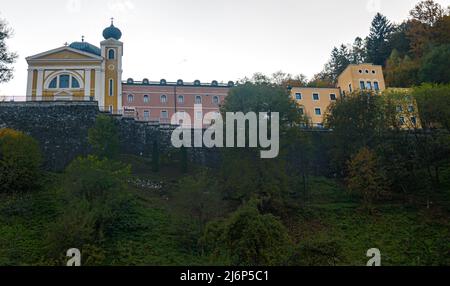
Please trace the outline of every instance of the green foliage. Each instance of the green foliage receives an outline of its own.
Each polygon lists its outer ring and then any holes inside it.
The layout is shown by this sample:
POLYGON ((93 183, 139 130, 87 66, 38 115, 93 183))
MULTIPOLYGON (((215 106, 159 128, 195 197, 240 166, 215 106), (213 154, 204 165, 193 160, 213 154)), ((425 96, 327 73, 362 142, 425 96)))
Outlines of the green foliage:
POLYGON ((107 158, 112 159, 116 158, 119 152, 119 140, 117 127, 113 117, 106 115, 99 115, 96 120, 94 127, 89 130, 88 140, 92 147, 95 155, 101 158, 107 158))
POLYGON ((218 217, 224 212, 222 198, 218 190, 217 181, 212 180, 211 174, 204 170, 192 176, 187 176, 179 181, 177 191, 174 195, 174 204, 184 213, 199 225, 202 230, 208 221, 218 217))
POLYGON ((15 61, 18 55, 9 51, 5 40, 9 39, 12 35, 12 31, 4 20, 0 18, 0 83, 4 82, 8 82, 13 76, 13 69, 11 66, 15 61))
POLYGON ((152 162, 152 168, 153 172, 159 172, 160 170, 160 153, 158 143, 157 141, 154 141, 152 145, 152 158, 151 156, 152 162))
MULTIPOLYGON (((78 158, 67 167, 63 180, 64 184, 63 186, 66 195, 65 202, 61 210, 60 220, 51 226, 46 241, 49 257, 60 260, 59 255, 69 248, 77 248, 81 249, 88 245, 96 249, 104 241, 105 237, 114 227, 116 220, 120 215, 123 210, 122 205, 127 202, 127 198, 123 192, 126 187, 126 183, 130 172, 130 167, 108 159, 100 159, 94 156, 89 156, 86 158, 78 158)), ((91 257, 91 264, 99 258, 91 257)))
POLYGON ((290 239, 286 229, 278 219, 272 215, 268 214, 264 215, 260 213, 253 202, 242 207, 234 213, 225 221, 208 225, 203 241, 208 249, 223 259, 232 265, 241 266, 281 265, 286 261, 291 245, 290 239))
POLYGON ((414 88, 413 95, 417 102, 423 127, 430 128, 443 128, 450 132, 450 85, 437 85, 425 84, 421 86, 414 88))
POLYGON ((367 41, 367 61, 377 65, 385 65, 386 60, 391 53, 391 49, 389 41, 388 41, 394 29, 392 25, 388 19, 384 16, 379 13, 377 13, 372 22, 369 35, 367 41))
POLYGON ((41 152, 37 141, 21 132, 9 129, 0 129, 0 193, 19 193, 33 190, 38 187, 41 173, 40 168, 42 160, 41 152))
POLYGON ((367 148, 363 148, 358 151, 348 163, 348 175, 347 182, 349 191, 362 196, 364 207, 368 209, 372 208, 373 201, 379 198, 384 189, 384 176, 383 171, 374 152, 367 148))
POLYGON ((180 148, 181 158, 181 172, 183 173, 187 173, 188 171, 188 157, 187 148, 183 146, 180 148))
POLYGON ((331 105, 325 119, 326 126, 333 130, 330 149, 331 159, 336 172, 342 175, 346 171, 343 167, 350 158, 354 151, 366 146, 374 146, 379 143, 382 135, 393 126, 395 121, 392 107, 386 104, 383 98, 368 91, 358 91, 331 105))
POLYGON ((422 82, 437 83, 450 83, 450 45, 442 45, 432 49, 429 53, 424 56, 423 61, 421 68, 419 72, 420 79, 422 82))

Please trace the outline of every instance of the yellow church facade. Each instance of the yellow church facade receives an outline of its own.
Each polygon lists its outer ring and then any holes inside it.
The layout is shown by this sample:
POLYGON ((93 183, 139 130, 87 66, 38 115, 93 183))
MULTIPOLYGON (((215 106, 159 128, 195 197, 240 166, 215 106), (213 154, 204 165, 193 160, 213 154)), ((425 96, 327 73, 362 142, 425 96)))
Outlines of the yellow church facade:
POLYGON ((101 109, 112 112, 119 112, 122 108, 122 69, 123 43, 119 41, 122 33, 111 23, 110 27, 106 28, 103 33, 105 40, 101 42, 99 47, 86 42, 84 40, 26 58, 28 65, 28 75, 26 96, 28 101, 57 101, 61 100, 80 101, 97 101, 101 109))

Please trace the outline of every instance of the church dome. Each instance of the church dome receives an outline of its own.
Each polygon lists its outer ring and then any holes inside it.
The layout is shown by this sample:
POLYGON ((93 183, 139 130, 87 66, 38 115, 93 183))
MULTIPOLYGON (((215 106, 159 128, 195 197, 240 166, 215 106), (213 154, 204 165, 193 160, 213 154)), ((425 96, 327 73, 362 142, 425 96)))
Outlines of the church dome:
POLYGON ((71 48, 86 52, 96 55, 101 56, 101 49, 87 42, 81 41, 83 42, 74 42, 68 46, 71 48))
POLYGON ((118 40, 122 37, 122 33, 119 29, 114 26, 113 21, 111 21, 111 26, 105 29, 104 29, 103 33, 103 37, 107 40, 111 38, 118 40))

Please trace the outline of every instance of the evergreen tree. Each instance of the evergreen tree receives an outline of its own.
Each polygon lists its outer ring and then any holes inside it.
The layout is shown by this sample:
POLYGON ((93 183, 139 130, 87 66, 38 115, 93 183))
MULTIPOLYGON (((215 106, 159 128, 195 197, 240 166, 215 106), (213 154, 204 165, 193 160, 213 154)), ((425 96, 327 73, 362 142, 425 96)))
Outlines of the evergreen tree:
POLYGON ((385 65, 386 60, 389 56, 391 52, 390 45, 388 41, 393 31, 393 27, 390 22, 386 17, 379 13, 377 13, 372 22, 369 36, 367 39, 367 57, 368 61, 374 64, 379 65, 385 65))

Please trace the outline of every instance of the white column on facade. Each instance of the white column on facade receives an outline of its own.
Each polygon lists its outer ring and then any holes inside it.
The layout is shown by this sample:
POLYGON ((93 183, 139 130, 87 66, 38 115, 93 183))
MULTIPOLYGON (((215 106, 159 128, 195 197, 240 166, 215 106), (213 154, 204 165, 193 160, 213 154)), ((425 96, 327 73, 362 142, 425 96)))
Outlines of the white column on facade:
POLYGON ((28 69, 27 87, 26 94, 26 101, 31 101, 32 99, 32 94, 33 76, 33 69, 28 69))
POLYGON ((38 71, 37 80, 36 97, 37 100, 40 101, 42 100, 43 93, 43 89, 44 81, 43 83, 44 77, 44 70, 41 68, 39 68, 38 71))
POLYGON ((91 92, 91 69, 86 69, 85 72, 85 81, 84 85, 85 89, 85 100, 88 101, 90 100, 91 92))
POLYGON ((104 91, 104 73, 100 68, 96 68, 95 70, 96 76, 95 94, 95 98, 98 102, 99 106, 103 108, 105 103, 104 94, 103 89, 104 91))

